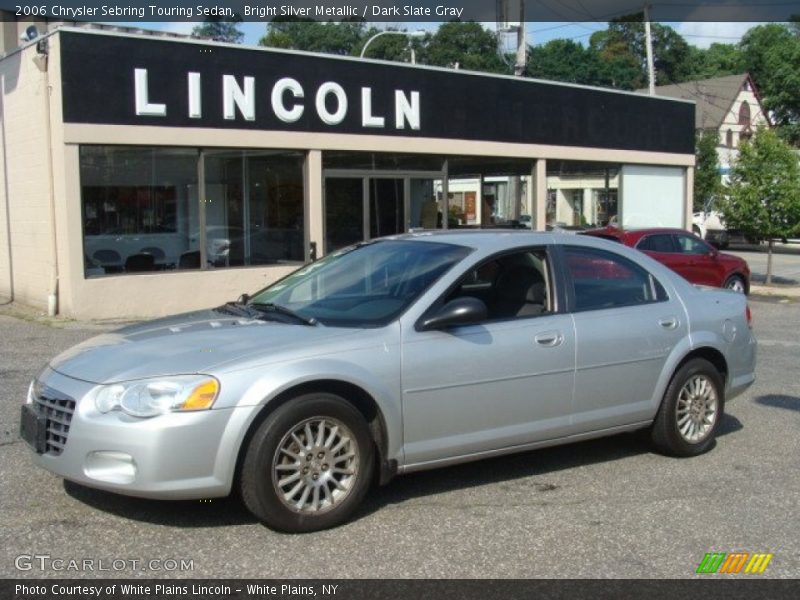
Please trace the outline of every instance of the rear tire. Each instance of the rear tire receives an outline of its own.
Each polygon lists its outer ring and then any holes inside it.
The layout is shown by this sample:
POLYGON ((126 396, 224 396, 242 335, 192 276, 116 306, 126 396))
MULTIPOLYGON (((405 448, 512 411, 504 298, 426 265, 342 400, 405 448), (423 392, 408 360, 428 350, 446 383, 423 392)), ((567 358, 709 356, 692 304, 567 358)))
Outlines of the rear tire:
POLYGON ((246 507, 260 520, 274 530, 293 533, 316 531, 339 525, 349 518, 361 502, 371 483, 374 467, 374 445, 365 419, 357 409, 339 396, 323 393, 314 393, 297 397, 276 409, 256 430, 246 450, 240 481, 241 494, 246 507))
POLYGON ((722 378, 714 366, 705 359, 695 358, 683 364, 674 375, 665 393, 658 413, 651 429, 651 440, 656 450, 664 454, 681 457, 695 456, 706 452, 713 446, 718 428, 724 413, 724 386, 722 378))

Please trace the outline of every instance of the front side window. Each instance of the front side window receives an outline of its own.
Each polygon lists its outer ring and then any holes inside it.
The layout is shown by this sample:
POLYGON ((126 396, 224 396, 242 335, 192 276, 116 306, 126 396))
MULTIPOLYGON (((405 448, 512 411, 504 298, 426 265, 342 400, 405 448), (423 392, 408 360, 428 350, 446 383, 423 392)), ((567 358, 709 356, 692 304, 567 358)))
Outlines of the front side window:
POLYGON ((488 320, 498 320, 529 317, 552 311, 546 252, 542 249, 525 251, 495 257, 470 270, 457 284, 453 291, 444 299, 444 303, 460 297, 472 297, 480 299, 487 306, 488 320))
POLYGON ((432 284, 470 252, 469 248, 451 244, 410 240, 380 240, 353 246, 337 251, 297 271, 254 295, 249 302, 255 305, 277 305, 290 309, 308 319, 315 319, 327 326, 373 327, 387 324, 397 317, 432 284))
POLYGON ((644 251, 667 253, 674 253, 675 251, 671 236, 667 234, 656 234, 643 237, 636 246, 637 249, 644 251))
POLYGON ((686 235, 679 235, 675 236, 679 250, 682 254, 703 255, 707 255, 711 249, 701 240, 692 236, 686 235))
POLYGON ((573 310, 578 311, 594 310, 637 305, 666 300, 667 296, 663 288, 650 273, 632 261, 624 257, 598 249, 565 245, 564 252, 568 277, 572 287, 573 297, 573 310))

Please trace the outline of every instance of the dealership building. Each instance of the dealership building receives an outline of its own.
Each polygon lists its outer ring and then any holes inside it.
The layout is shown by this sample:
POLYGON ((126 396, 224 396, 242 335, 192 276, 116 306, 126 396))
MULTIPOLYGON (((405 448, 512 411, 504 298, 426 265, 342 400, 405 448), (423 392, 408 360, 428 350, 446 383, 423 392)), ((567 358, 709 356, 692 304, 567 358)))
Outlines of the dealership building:
POLYGON ((540 230, 621 223, 627 226, 690 226, 694 156, 694 104, 684 100, 455 70, 64 26, 0 58, 2 130, 0 134, 0 296, 76 318, 120 318, 154 316, 216 305, 271 283, 302 264, 353 242, 420 228, 525 226, 540 230))

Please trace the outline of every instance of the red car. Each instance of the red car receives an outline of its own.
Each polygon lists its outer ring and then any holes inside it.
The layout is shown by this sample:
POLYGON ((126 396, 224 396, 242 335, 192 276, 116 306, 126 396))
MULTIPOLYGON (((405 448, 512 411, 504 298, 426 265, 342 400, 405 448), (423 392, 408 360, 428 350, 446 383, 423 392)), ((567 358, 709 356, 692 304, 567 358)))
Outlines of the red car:
POLYGON ((641 229, 628 231, 612 227, 584 231, 583 234, 609 239, 640 250, 678 273, 692 283, 717 287, 722 287, 747 294, 750 287, 750 270, 746 261, 734 255, 722 253, 695 235, 683 229, 665 228, 641 229))

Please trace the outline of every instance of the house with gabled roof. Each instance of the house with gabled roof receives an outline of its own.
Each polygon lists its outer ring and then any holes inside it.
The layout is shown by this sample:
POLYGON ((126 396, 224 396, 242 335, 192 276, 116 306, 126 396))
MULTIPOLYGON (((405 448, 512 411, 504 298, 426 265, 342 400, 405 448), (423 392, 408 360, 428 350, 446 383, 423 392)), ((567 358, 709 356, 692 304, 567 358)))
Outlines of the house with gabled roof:
MULTIPOLYGON (((655 87, 655 95, 696 101, 695 126, 698 133, 711 130, 718 132, 718 141, 717 150, 719 157, 721 174, 724 179, 729 172, 731 163, 737 156, 740 143, 754 134, 758 127, 771 125, 768 114, 763 107, 759 95, 751 77, 748 73, 744 73, 655 87)), ((640 93, 648 93, 644 88, 640 93)))

